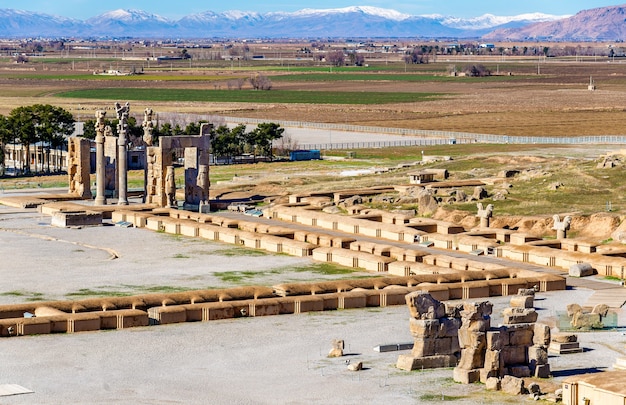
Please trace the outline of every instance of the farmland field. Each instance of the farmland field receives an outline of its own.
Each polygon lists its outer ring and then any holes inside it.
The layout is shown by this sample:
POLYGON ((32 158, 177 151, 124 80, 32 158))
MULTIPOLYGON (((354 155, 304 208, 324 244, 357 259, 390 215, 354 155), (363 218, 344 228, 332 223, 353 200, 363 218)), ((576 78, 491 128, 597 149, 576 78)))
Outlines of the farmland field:
POLYGON ((0 59, 0 114, 6 114, 17 105, 48 103, 65 107, 79 119, 91 118, 95 110, 110 107, 113 101, 132 101, 132 114, 149 107, 158 112, 196 113, 277 120, 305 121, 519 136, 553 136, 620 135, 626 133, 623 124, 626 101, 626 64, 605 59, 545 59, 484 57, 478 61, 493 73, 487 77, 454 77, 447 73, 453 70, 462 71, 467 64, 477 62, 456 57, 453 62, 439 57, 435 63, 408 65, 399 61, 373 62, 365 67, 331 67, 318 62, 270 60, 173 62, 160 64, 116 59, 111 54, 98 58, 87 57, 83 59, 45 58, 21 66, 0 59), (273 84, 270 91, 253 91, 248 79, 257 75, 265 75, 273 84), (100 76, 92 73, 108 69, 137 70, 145 74, 130 76, 100 76), (591 77, 598 88, 593 92, 586 90, 591 77))

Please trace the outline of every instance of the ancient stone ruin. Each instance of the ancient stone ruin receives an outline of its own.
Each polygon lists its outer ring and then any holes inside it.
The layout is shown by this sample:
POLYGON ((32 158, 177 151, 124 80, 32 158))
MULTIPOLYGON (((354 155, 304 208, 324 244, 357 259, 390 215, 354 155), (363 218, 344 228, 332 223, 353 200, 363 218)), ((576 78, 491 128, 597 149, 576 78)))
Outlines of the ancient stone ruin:
POLYGON ((487 301, 460 304, 442 303, 435 299, 428 293, 421 291, 412 292, 405 297, 410 314, 410 329, 415 341, 411 355, 400 355, 396 367, 406 370, 455 366, 453 373, 454 380, 461 383, 468 384, 480 381, 495 389, 500 389, 502 385, 519 387, 519 394, 524 391, 523 383, 518 381, 523 377, 549 378, 550 368, 548 362, 548 346, 550 342, 550 327, 536 322, 537 314, 534 309, 528 308, 534 296, 534 290, 525 289, 512 298, 513 307, 505 309, 503 326, 491 327, 492 304, 487 301))
MULTIPOLYGON (((159 146, 153 146, 153 134, 154 130, 153 111, 147 107, 144 112, 144 119, 142 126, 144 133, 139 142, 146 147, 146 161, 144 179, 144 201, 149 204, 154 204, 158 207, 177 207, 175 174, 173 155, 184 155, 185 182, 184 187, 184 209, 205 212, 209 212, 209 174, 210 124, 202 124, 200 135, 162 137, 159 146)), ((128 205, 128 170, 127 155, 129 142, 127 121, 130 111, 130 106, 128 102, 124 104, 114 103, 118 121, 118 137, 114 137, 110 128, 105 125, 106 111, 96 111, 95 137, 96 151, 96 194, 94 205, 99 206, 107 204, 107 193, 118 199, 118 205, 128 205)), ((82 198, 91 198, 91 187, 89 175, 90 159, 90 143, 87 139, 71 138, 69 145, 69 160, 70 192, 82 198)))
POLYGON ((404 370, 413 370, 427 368, 451 367, 457 365, 460 349, 458 336, 461 323, 459 314, 460 306, 444 304, 433 298, 428 292, 417 291, 407 295, 406 300, 410 315, 410 330, 414 340, 413 350, 410 355, 400 355, 397 362, 397 367, 404 370))

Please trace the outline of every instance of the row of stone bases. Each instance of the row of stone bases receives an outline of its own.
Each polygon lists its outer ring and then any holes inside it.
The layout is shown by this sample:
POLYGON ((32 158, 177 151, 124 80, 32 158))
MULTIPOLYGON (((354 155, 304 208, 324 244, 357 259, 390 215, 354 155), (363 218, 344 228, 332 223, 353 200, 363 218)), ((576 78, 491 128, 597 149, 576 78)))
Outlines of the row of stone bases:
POLYGON ((408 294, 406 298, 410 313, 410 330, 415 342, 411 354, 400 355, 397 362, 397 367, 407 371, 428 368, 454 367, 453 377, 455 381, 466 384, 480 381, 486 384, 488 389, 499 390, 504 383, 507 392, 518 394, 525 392, 523 377, 549 378, 550 374, 550 367, 548 363, 548 346, 551 340, 550 327, 537 322, 537 313, 532 307, 535 293, 534 289, 524 289, 511 299, 511 308, 505 308, 503 324, 497 327, 491 327, 492 304, 487 301, 472 303, 442 303, 426 292, 418 291, 408 294))

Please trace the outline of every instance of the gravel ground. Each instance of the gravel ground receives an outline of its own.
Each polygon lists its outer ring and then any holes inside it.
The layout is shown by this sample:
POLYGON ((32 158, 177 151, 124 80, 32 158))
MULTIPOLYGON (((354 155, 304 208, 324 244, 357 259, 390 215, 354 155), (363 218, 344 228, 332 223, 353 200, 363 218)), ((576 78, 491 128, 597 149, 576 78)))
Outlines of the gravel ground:
MULTIPOLYGON (((2 339, 0 354, 0 384, 19 384, 35 393, 0 398, 2 404, 46 403, 50 404, 85 403, 193 404, 316 404, 439 403, 443 397, 451 403, 484 404, 519 403, 519 398, 484 391, 481 385, 462 386, 453 382, 451 369, 404 372, 394 368, 399 352, 379 353, 372 349, 381 344, 411 342, 407 307, 400 306, 217 321, 62 335, 45 335, 2 339), (347 357, 327 359, 332 339, 345 339, 347 357), (365 370, 351 373, 346 367, 346 360, 363 362, 365 370)), ((225 282, 218 272, 252 270, 265 274, 252 281, 269 285, 283 279, 293 280, 313 275, 289 269, 309 264, 309 260, 277 255, 250 256, 224 255, 232 248, 222 244, 175 237, 140 229, 127 229, 110 226, 80 229, 59 229, 48 226, 49 218, 0 206, 0 254, 4 259, 0 267, 0 303, 21 302, 29 298, 62 299, 83 289, 105 291, 140 291, 144 288, 158 286, 203 288, 225 282)), ((551 356, 550 362, 555 377, 548 381, 555 384, 572 373, 609 369, 617 357, 624 355, 626 338, 621 331, 579 333, 579 339, 586 351, 576 355, 551 356)), ((582 289, 538 294, 536 302, 541 320, 553 324, 557 312, 572 302, 584 303, 593 291, 582 289)), ((495 297, 490 299, 495 304, 492 325, 497 325, 509 298, 495 297)))

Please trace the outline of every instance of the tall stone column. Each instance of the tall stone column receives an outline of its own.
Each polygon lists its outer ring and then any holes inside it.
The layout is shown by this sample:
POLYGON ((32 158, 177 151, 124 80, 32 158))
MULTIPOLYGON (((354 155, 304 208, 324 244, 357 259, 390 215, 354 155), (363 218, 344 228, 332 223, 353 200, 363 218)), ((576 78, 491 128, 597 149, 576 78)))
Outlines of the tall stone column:
POLYGON ((96 111, 96 136, 95 140, 96 144, 96 192, 95 205, 106 205, 105 188, 105 173, 106 167, 104 148, 104 136, 105 124, 104 119, 106 115, 106 111, 98 110, 100 111, 96 111))
POLYGON ((118 103, 115 104, 119 122, 118 125, 118 162, 119 186, 118 205, 128 205, 127 192, 128 177, 127 172, 127 121, 129 114, 129 103, 127 102, 123 107, 118 103))

